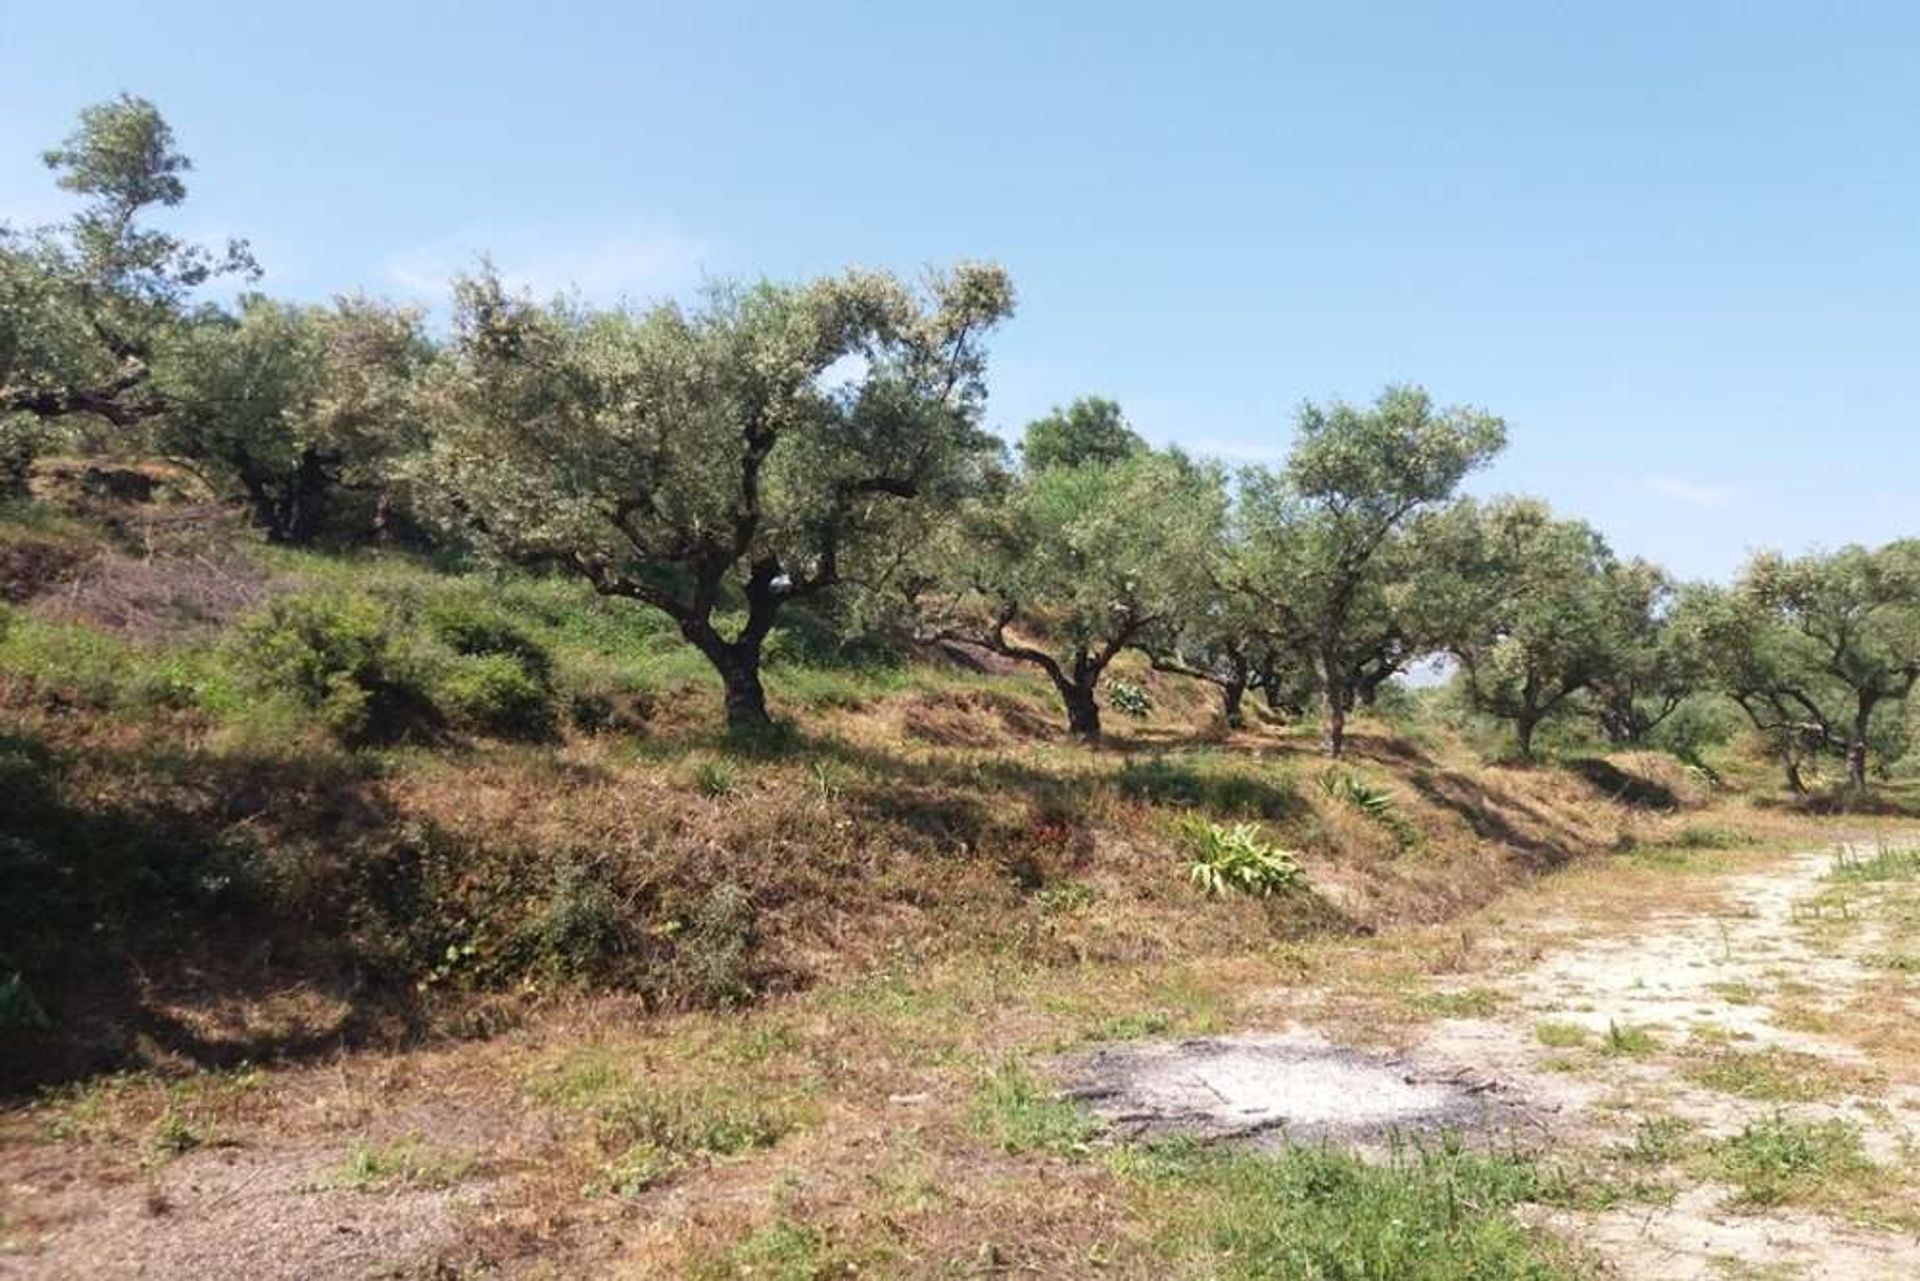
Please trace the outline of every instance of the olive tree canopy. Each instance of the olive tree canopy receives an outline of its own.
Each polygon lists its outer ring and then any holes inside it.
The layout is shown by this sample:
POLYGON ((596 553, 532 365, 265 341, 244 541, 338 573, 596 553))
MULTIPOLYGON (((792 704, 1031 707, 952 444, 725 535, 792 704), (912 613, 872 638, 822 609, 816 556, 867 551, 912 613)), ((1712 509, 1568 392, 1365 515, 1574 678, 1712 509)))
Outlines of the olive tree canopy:
POLYGON ((0 228, 0 415, 21 414, 43 419, 90 414, 122 426, 150 418, 160 407, 148 386, 153 352, 161 333, 177 320, 190 291, 221 273, 258 274, 244 241, 231 241, 218 253, 142 223, 144 214, 183 202, 191 163, 177 148, 172 130, 151 101, 127 95, 84 109, 77 129, 63 144, 42 156, 60 187, 84 200, 80 210, 64 224, 30 229, 0 228))
POLYGON ((156 437, 162 450, 187 462, 219 489, 238 489, 270 541, 305 545, 318 533, 339 488, 385 493, 390 471, 405 454, 420 447, 425 434, 411 385, 433 356, 416 314, 360 298, 341 298, 329 306, 299 306, 254 295, 243 299, 236 314, 206 309, 161 348, 154 381, 164 403, 156 437))
POLYGON ((718 285, 693 309, 667 304, 640 311, 587 309, 563 301, 543 306, 508 294, 490 270, 458 283, 454 348, 431 393, 440 422, 424 474, 444 495, 445 506, 498 555, 558 567, 586 577, 601 593, 640 601, 666 613, 723 678, 729 725, 747 729, 768 721, 760 673, 762 647, 784 602, 822 593, 853 574, 882 574, 912 541, 913 510, 953 502, 972 488, 999 447, 977 422, 985 399, 985 336, 1013 307, 1011 282, 999 267, 968 264, 932 277, 917 291, 887 273, 857 270, 804 284, 718 285))
MULTIPOLYGON (((1792 559, 1768 552, 1752 558, 1736 590, 1761 617, 1786 633, 1765 639, 1771 695, 1799 712, 1807 729, 1818 726, 1823 739, 1844 751, 1850 788, 1865 789, 1873 724, 1878 710, 1904 702, 1920 681, 1920 540, 1900 540, 1872 550, 1858 545, 1792 559)), ((1728 671, 1737 675, 1742 664, 1730 661, 1728 671)))
POLYGON ((1287 629, 1316 673, 1322 700, 1324 748, 1333 757, 1344 751, 1346 717, 1369 679, 1376 685, 1418 654, 1407 639, 1396 598, 1408 584, 1413 562, 1400 552, 1409 525, 1449 500, 1464 477, 1487 462, 1505 443, 1503 420, 1471 407, 1438 408, 1422 388, 1397 386, 1386 389, 1371 407, 1305 405, 1300 412, 1296 444, 1282 473, 1250 470, 1241 484, 1247 534, 1245 567, 1236 584, 1293 621, 1287 629))
POLYGON ((1207 589, 1206 567, 1224 508, 1224 482, 1217 469, 1196 464, 1180 453, 1141 451, 1116 464, 1096 461, 1031 471, 998 500, 978 502, 923 558, 910 588, 921 637, 973 645, 1042 669, 1062 700, 1070 732, 1093 739, 1102 732, 1097 687, 1113 659, 1192 607, 1207 589))

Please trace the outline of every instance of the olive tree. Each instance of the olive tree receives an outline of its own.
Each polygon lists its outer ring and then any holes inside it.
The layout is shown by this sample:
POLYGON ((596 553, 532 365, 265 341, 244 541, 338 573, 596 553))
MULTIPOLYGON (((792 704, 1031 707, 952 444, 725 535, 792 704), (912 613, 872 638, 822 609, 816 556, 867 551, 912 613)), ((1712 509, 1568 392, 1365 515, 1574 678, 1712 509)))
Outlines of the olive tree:
POLYGON ((149 421, 164 407, 152 384, 154 351, 194 289, 221 273, 258 274, 245 243, 231 240, 220 252, 187 242, 142 221, 150 212, 179 205, 186 197, 185 175, 192 167, 158 109, 145 99, 125 95, 84 109, 77 129, 63 144, 42 156, 61 188, 82 198, 81 209, 63 224, 27 229, 0 226, 0 426, 10 418, 17 433, 36 423, 86 416, 124 427, 149 421))
POLYGON ((1874 716, 1882 706, 1904 702, 1920 679, 1920 540, 1902 540, 1873 550, 1858 545, 1793 559, 1766 552, 1754 557, 1741 577, 1740 590, 1782 624, 1795 639, 1786 655, 1789 673, 1797 669, 1796 701, 1810 707, 1824 707, 1830 736, 1843 740, 1848 784, 1855 792, 1865 789, 1874 716))
POLYGON ((1323 748, 1335 758, 1344 752, 1346 720, 1362 691, 1373 689, 1418 655, 1419 646, 1407 635, 1401 601, 1413 583, 1414 564, 1406 534, 1415 521, 1446 503, 1466 475, 1488 462, 1505 442, 1504 422, 1482 410, 1460 407, 1439 410, 1424 389, 1390 386, 1370 407, 1307 405, 1300 411, 1296 444, 1282 473, 1251 469, 1240 483, 1248 533, 1246 565, 1234 584, 1290 620, 1288 630, 1318 680, 1323 719, 1323 748))
POLYGON ((718 285, 695 307, 599 310, 510 296, 489 270, 457 284, 454 343, 428 393, 437 428, 422 476, 439 489, 444 508, 499 556, 578 573, 603 594, 639 601, 668 615, 720 674, 729 726, 749 730, 769 721, 760 671, 763 646, 784 604, 827 592, 852 574, 882 574, 910 540, 901 523, 917 507, 953 503, 976 482, 997 444, 977 424, 984 400, 985 336, 1012 308, 1011 283, 997 266, 963 265, 915 290, 889 274, 857 270, 803 284, 718 285))
POLYGON ((157 429, 160 448, 192 466, 218 488, 236 488, 271 541, 299 545, 312 541, 340 488, 377 492, 384 501, 390 468, 425 440, 411 387, 433 354, 415 313, 346 297, 327 307, 293 305, 254 295, 243 300, 236 314, 209 309, 162 348, 154 381, 166 404, 157 429))
POLYGON ((1480 514, 1478 551, 1456 562, 1452 571, 1468 584, 1455 598, 1460 624, 1452 646, 1467 693, 1478 710, 1513 723, 1520 756, 1530 759, 1539 725, 1617 671, 1635 638, 1647 628, 1664 577, 1643 562, 1620 563, 1597 532, 1581 521, 1555 518, 1544 504, 1530 500, 1506 500, 1489 505, 1480 514))
POLYGON ((1174 452, 1141 452, 1118 462, 1095 461, 1028 471, 997 500, 980 502, 923 558, 920 575, 908 585, 921 639, 973 645, 1042 670, 1060 696, 1070 732, 1092 740, 1101 734, 1098 684, 1114 658, 1187 609, 1206 587, 1206 560, 1225 505, 1221 474, 1174 452))
POLYGON ((1735 703, 1780 763, 1788 789, 1798 795, 1807 792, 1806 766, 1822 752, 1842 753, 1845 734, 1802 640, 1750 593, 1704 584, 1683 588, 1668 621, 1667 628, 1700 655, 1710 687, 1735 703))
POLYGON ((1189 677, 1215 686, 1220 693, 1222 721, 1229 730, 1243 726, 1245 694, 1260 684, 1264 672, 1273 670, 1272 653, 1274 645, 1267 615, 1249 595, 1220 589, 1210 577, 1197 583, 1202 593, 1141 639, 1140 645, 1155 670, 1189 677))
POLYGON ((1627 630, 1609 667, 1596 677, 1588 692, 1587 706, 1608 742, 1619 745, 1644 743, 1709 682, 1705 655, 1686 631, 1673 627, 1671 616, 1679 591, 1663 569, 1638 560, 1620 569, 1623 580, 1642 579, 1636 589, 1645 607, 1631 611, 1620 620, 1627 630))

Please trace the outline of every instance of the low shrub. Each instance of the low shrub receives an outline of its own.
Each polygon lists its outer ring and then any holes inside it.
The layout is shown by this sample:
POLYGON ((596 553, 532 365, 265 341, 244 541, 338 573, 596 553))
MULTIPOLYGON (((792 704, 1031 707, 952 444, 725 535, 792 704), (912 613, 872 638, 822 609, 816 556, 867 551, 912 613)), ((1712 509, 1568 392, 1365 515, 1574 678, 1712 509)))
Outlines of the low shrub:
POLYGON ((409 648, 380 604, 364 595, 326 592, 280 597, 241 624, 235 640, 235 657, 263 692, 290 697, 317 715, 322 724, 342 742, 394 741, 431 734, 444 720, 432 700, 430 673, 421 655, 409 648))
POLYGON ((1189 879, 1206 894, 1220 897, 1232 891, 1264 898, 1303 885, 1305 876, 1293 853, 1266 842, 1256 824, 1242 823, 1230 826, 1190 819, 1181 824, 1181 834, 1192 852, 1187 865, 1189 879))
POLYGON ((496 652, 461 657, 443 665, 433 683, 432 695, 452 723, 477 732, 506 738, 546 738, 555 732, 557 724, 556 698, 552 687, 514 655, 496 652))
POLYGON ((559 720, 551 654, 523 628, 498 611, 459 597, 429 602, 417 627, 411 625, 405 606, 351 591, 327 589, 277 599, 239 626, 233 648, 240 665, 261 692, 290 698, 313 714, 340 741, 351 744, 429 739, 448 727, 503 737, 538 738, 552 736, 559 720))

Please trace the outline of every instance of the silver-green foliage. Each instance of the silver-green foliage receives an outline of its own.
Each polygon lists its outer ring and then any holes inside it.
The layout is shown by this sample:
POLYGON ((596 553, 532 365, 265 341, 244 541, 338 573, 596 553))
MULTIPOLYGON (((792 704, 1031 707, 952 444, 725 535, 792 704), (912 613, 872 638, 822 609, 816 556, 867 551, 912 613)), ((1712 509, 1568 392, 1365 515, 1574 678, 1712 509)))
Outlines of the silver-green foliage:
POLYGON ((881 580, 929 515, 975 489, 997 445, 978 425, 985 394, 983 337, 1013 307, 1010 281, 997 267, 969 264, 931 278, 919 292, 889 274, 856 270, 798 285, 717 286, 693 309, 667 304, 640 311, 590 309, 562 301, 545 306, 511 296, 490 271, 458 283, 454 350, 428 393, 440 428, 421 475, 437 487, 443 510, 499 556, 577 572, 605 593, 639 600, 668 614, 727 681, 730 719, 741 725, 765 721, 758 673, 760 650, 784 601, 814 596, 850 577, 881 580), (743 619, 730 637, 716 627, 716 610, 740 607, 743 619))

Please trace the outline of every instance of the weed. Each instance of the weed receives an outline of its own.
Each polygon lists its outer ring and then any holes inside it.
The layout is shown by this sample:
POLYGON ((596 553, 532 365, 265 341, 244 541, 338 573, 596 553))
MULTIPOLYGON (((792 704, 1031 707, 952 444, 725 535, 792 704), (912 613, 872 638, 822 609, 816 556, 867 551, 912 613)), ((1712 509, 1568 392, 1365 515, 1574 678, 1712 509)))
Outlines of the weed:
POLYGON ((1622 1025, 1610 1020, 1607 1031, 1601 1043, 1601 1052, 1606 1055, 1637 1057, 1653 1053, 1658 1047, 1658 1041, 1652 1032, 1645 1028, 1632 1025, 1622 1025))
POLYGON ((1070 1158, 1085 1157, 1091 1150, 1091 1142, 1100 1129, 1097 1122, 1081 1106, 1052 1094, 1016 1061, 1008 1060, 983 1076, 977 1088, 972 1111, 973 1126, 1005 1153, 1016 1154, 1037 1151, 1070 1158))
POLYGON ((1857 1184, 1875 1168, 1865 1155, 1858 1128, 1842 1121, 1798 1122, 1777 1113, 1711 1145, 1708 1155, 1709 1170, 1735 1186, 1734 1205, 1759 1208, 1843 1193, 1842 1185, 1857 1184))
POLYGON ((1562 1049, 1582 1047, 1588 1042, 1588 1031, 1579 1024, 1560 1021, 1543 1020, 1535 1024, 1535 1035, 1539 1043, 1550 1048, 1562 1049))
POLYGON ((169 1107, 161 1116, 150 1137, 149 1146, 156 1158, 163 1161, 182 1155, 202 1145, 205 1138, 181 1112, 169 1107))
POLYGON ((1179 830, 1192 852, 1187 867, 1190 881, 1208 895, 1223 896, 1233 891, 1262 898, 1302 886, 1305 879, 1295 855, 1266 841, 1255 824, 1241 823, 1228 827, 1198 819, 1183 820, 1179 830))
POLYGON ((736 782, 734 772, 726 762, 714 759, 703 759, 697 763, 694 769, 694 780, 697 790, 705 796, 716 799, 728 796, 735 790, 736 782))
POLYGON ((1775 1048, 1748 1051, 1725 1049, 1684 1066, 1683 1074, 1695 1082, 1726 1094, 1751 1099, 1776 1102, 1810 1102, 1829 1096, 1841 1082, 1835 1080, 1835 1068, 1816 1056, 1775 1048))
POLYGON ((583 1190, 588 1197, 610 1196, 621 1199, 631 1199, 670 1179, 686 1166, 686 1157, 664 1149, 649 1140, 631 1145, 603 1166, 599 1174, 583 1190))
POLYGON ((749 1237, 727 1250, 717 1264, 701 1269, 695 1274, 701 1278, 738 1277, 768 1278, 772 1281, 824 1281, 828 1278, 856 1275, 852 1265, 838 1258, 826 1233, 819 1228, 782 1217, 755 1230, 749 1237))
POLYGON ((1089 1028, 1083 1040, 1100 1043, 1142 1039, 1167 1035, 1173 1032, 1177 1025, 1173 1016, 1154 1010, 1107 1018, 1089 1028))
POLYGON ((1659 1166, 1669 1164, 1685 1154, 1692 1129, 1690 1122, 1674 1117, 1657 1117, 1641 1120, 1637 1126, 1631 1143, 1616 1147, 1613 1152, 1622 1159, 1642 1166, 1659 1166))
POLYGON ((1893 847, 1882 841, 1871 855, 1861 856, 1850 847, 1842 846, 1837 856, 1829 879, 1843 883, 1868 883, 1910 879, 1920 876, 1920 848, 1893 847))
POLYGON ((1331 770, 1321 775, 1320 784, 1324 793, 1349 805, 1389 829, 1402 849, 1412 849, 1421 842, 1421 830, 1397 810, 1394 795, 1390 789, 1368 782, 1350 770, 1331 770))
POLYGON ((1420 1011, 1448 1018, 1487 1018, 1497 1013, 1504 1000, 1500 993, 1489 988, 1478 987, 1457 991, 1440 991, 1412 994, 1406 997, 1408 1004, 1420 1011))
POLYGON ((1736 849, 1751 843, 1750 838, 1744 833, 1736 829, 1717 826, 1690 826, 1680 830, 1667 842, 1674 848, 1685 850, 1721 850, 1736 849))
POLYGON ((1034 894, 1035 903, 1042 912, 1050 915, 1069 914, 1080 911, 1092 905, 1098 898, 1097 891, 1088 883, 1077 880, 1067 880, 1042 888, 1034 894))
POLYGON ((471 1156, 430 1147, 415 1136, 389 1142, 356 1144, 331 1178, 320 1186, 364 1192, 374 1192, 400 1187, 424 1189, 442 1189, 458 1183, 472 1171, 474 1164, 471 1156))
POLYGON ((1271 1156, 1236 1153, 1187 1142, 1124 1151, 1114 1159, 1122 1174, 1156 1196, 1163 1250, 1207 1275, 1225 1278, 1394 1278, 1398 1281, 1450 1281, 1464 1277, 1522 1278, 1537 1281, 1580 1275, 1584 1271, 1550 1235, 1521 1223, 1514 1209, 1549 1195, 1551 1180, 1524 1156, 1482 1155, 1450 1143, 1397 1148, 1379 1165, 1335 1149, 1295 1147, 1271 1156))
POLYGON ((1368 783, 1351 771, 1333 770, 1321 775, 1320 786, 1326 794, 1341 800, 1373 818, 1383 819, 1393 812, 1394 802, 1391 790, 1368 783))

